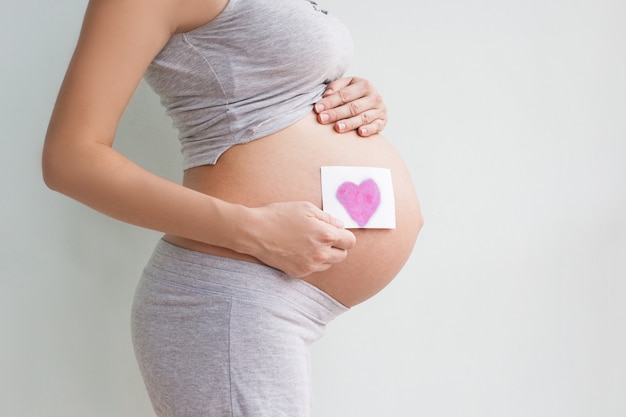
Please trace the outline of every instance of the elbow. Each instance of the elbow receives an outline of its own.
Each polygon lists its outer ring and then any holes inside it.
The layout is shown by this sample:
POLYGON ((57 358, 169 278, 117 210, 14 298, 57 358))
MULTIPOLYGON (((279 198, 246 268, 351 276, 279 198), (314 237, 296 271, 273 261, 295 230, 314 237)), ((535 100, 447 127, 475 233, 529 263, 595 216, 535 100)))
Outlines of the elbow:
POLYGON ((61 192, 64 187, 65 179, 64 168, 65 164, 60 156, 47 147, 44 147, 41 162, 41 173, 44 184, 51 190, 61 192))
POLYGON ((50 189, 75 199, 82 197, 93 189, 93 182, 99 178, 98 172, 102 167, 102 156, 99 150, 90 145, 84 146, 76 146, 65 143, 52 143, 44 146, 41 161, 41 173, 44 184, 50 189))
POLYGON ((56 190, 58 181, 53 164, 49 155, 47 155, 45 149, 41 161, 41 170, 42 178, 44 183, 48 188, 52 190, 56 190))
POLYGON ((78 168, 82 165, 81 161, 85 159, 85 152, 82 152, 82 147, 74 145, 72 141, 58 135, 47 135, 44 144, 41 157, 41 173, 44 184, 51 190, 67 195, 72 192, 71 188, 86 174, 80 172, 78 168))

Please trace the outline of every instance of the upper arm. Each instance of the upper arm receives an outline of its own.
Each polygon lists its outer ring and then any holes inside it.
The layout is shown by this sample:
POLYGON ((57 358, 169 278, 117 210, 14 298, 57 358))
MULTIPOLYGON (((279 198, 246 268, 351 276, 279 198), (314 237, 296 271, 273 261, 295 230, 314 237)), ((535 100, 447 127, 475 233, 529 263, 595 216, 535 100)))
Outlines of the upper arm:
POLYGON ((121 116, 148 65, 168 40, 177 26, 174 7, 178 0, 90 0, 79 39, 56 102, 46 138, 46 148, 58 145, 66 146, 92 142, 111 145, 121 116))

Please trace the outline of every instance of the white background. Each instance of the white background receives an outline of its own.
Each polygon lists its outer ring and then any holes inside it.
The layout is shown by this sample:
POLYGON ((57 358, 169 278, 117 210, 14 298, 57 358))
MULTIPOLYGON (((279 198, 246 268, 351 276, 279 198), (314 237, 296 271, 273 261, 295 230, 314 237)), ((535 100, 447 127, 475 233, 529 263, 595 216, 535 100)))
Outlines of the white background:
MULTIPOLYGON (((626 4, 623 0, 377 1, 320 2, 343 19, 352 30, 357 47, 352 72, 372 80, 384 96, 391 114, 386 133, 410 167, 427 221, 414 252, 402 273, 378 296, 336 320, 314 350, 315 417, 626 417, 626 58, 626 4)), ((129 307, 136 282, 158 234, 111 220, 45 188, 40 177, 40 151, 49 115, 77 36, 86 1, 45 2, 0 0, 0 191, 0 417, 153 416, 132 353, 129 332, 129 307)), ((118 131, 117 148, 148 169, 178 181, 180 162, 175 134, 152 92, 142 83, 118 131)))

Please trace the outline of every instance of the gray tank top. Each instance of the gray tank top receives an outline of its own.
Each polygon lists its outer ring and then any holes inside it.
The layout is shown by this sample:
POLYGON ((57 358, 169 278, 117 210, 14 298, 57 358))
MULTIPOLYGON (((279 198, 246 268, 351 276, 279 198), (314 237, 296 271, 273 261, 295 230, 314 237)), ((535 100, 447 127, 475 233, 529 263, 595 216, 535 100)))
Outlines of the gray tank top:
POLYGON ((208 23, 187 33, 173 35, 150 65, 145 74, 146 81, 157 94, 179 132, 184 169, 215 163, 221 154, 234 145, 248 142, 281 130, 308 114, 325 89, 327 83, 341 76, 349 66, 352 55, 352 42, 349 32, 338 20, 310 0, 231 0, 220 15, 208 23))

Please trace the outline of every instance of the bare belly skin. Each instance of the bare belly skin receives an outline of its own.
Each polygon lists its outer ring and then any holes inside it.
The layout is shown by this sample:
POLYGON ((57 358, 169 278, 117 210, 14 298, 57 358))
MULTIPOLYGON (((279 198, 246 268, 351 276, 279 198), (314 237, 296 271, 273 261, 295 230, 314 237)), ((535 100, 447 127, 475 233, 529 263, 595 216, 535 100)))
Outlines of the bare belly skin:
MULTIPOLYGON (((347 307, 351 307, 371 297, 387 285, 398 273, 410 255, 422 224, 422 217, 417 197, 409 173, 399 155, 382 135, 362 139, 355 133, 338 134, 329 126, 319 125, 313 113, 288 128, 266 137, 241 145, 234 146, 221 156, 216 165, 193 168, 185 172, 183 185, 226 201, 256 207, 279 201, 309 201, 321 207, 320 167, 326 165, 367 166, 387 168, 391 170, 396 206, 396 229, 352 229, 356 237, 356 244, 344 261, 323 272, 315 273, 302 279, 319 288, 347 307)), ((226 249, 175 236, 168 235, 164 238, 173 244, 206 253, 253 262, 260 262, 253 257, 226 249)))

